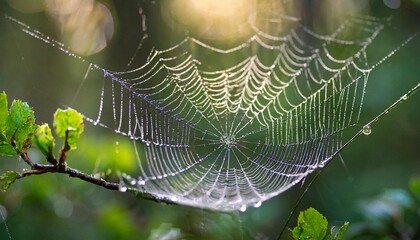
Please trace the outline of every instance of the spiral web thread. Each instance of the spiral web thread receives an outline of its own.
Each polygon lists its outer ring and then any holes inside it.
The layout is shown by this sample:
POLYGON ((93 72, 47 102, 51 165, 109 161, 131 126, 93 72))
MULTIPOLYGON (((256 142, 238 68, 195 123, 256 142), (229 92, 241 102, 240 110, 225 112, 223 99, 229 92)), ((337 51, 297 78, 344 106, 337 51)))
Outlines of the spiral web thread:
MULTIPOLYGON (((247 41, 228 48, 219 48, 188 35, 172 47, 159 50, 153 47, 146 62, 139 67, 126 71, 111 71, 90 63, 89 71, 102 71, 104 76, 100 96, 98 113, 96 117, 86 119, 94 124, 112 129, 118 134, 133 140, 138 166, 138 175, 121 173, 121 188, 123 192, 128 188, 186 205, 223 211, 244 210, 250 206, 259 207, 263 201, 278 195, 303 180, 310 173, 326 164, 360 128, 356 126, 360 117, 368 74, 378 65, 368 66, 366 49, 384 28, 384 19, 365 16, 354 16, 347 19, 330 34, 319 34, 302 24, 299 18, 276 14, 261 18, 255 17, 249 22, 254 33, 247 41)), ((23 26, 25 32, 72 55, 59 43, 30 28, 14 19, 9 19, 23 26)))

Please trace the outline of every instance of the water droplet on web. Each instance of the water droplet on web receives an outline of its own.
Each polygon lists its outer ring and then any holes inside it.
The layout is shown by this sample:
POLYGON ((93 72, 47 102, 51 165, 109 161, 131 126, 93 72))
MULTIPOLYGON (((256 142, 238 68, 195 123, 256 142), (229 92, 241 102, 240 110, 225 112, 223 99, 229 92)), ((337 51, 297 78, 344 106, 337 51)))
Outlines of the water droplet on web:
POLYGON ((246 205, 242 205, 239 210, 242 212, 245 212, 247 208, 246 205))
POLYGON ((179 199, 175 196, 171 196, 171 201, 175 202, 176 201, 179 199))
POLYGON ((262 203, 263 202, 259 201, 257 202, 253 205, 255 208, 259 208, 262 204, 262 203))
POLYGON ((144 180, 140 180, 139 182, 138 180, 138 185, 142 186, 145 185, 145 181, 144 180))
POLYGON ((325 166, 326 161, 322 161, 316 166, 320 168, 326 167, 325 166))
POLYGON ((200 222, 199 225, 198 225, 201 230, 204 230, 205 229, 205 225, 204 222, 200 222))
POLYGON ((134 185, 138 182, 137 181, 133 179, 133 180, 130 181, 131 186, 132 185, 134 185))
MULTIPOLYGON (((8 214, 7 209, 2 205, 0 205, 0 215, 5 225, 7 223, 5 222, 7 218, 8 214)), ((9 239, 12 239, 10 235, 9 234, 9 239)))
POLYGON ((370 125, 367 125, 363 127, 362 133, 365 135, 370 135, 372 131, 370 125))
POLYGON ((120 192, 126 192, 128 190, 127 185, 126 187, 124 183, 120 183, 118 189, 120 192))
POLYGON ((407 100, 408 98, 407 94, 405 94, 400 98, 403 100, 407 100))

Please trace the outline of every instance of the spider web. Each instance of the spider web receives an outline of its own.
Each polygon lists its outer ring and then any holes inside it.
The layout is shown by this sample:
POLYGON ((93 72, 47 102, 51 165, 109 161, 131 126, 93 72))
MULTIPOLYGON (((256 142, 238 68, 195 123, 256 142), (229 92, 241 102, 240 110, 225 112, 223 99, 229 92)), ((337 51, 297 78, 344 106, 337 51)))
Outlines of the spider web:
MULTIPOLYGON (((302 25, 296 17, 281 17, 264 20, 275 26, 270 29, 282 29, 279 33, 262 32, 257 24, 252 24, 255 34, 247 42, 228 49, 219 49, 190 36, 168 49, 154 51, 146 64, 130 71, 118 72, 104 71, 106 80, 103 92, 112 98, 101 100, 101 106, 112 105, 115 131, 133 139, 137 144, 142 143, 145 156, 138 156, 140 176, 125 176, 126 184, 139 190, 183 204, 219 210, 243 210, 250 205, 258 206, 264 201, 279 194, 299 182, 317 168, 324 166, 343 145, 343 134, 345 130, 355 125, 359 119, 367 77, 370 70, 366 62, 366 48, 384 26, 376 19, 356 17, 350 19, 329 35, 319 35, 302 25), (217 63, 207 59, 235 59, 234 65, 217 68, 217 63), (356 27, 360 30, 356 40, 348 37, 348 30, 356 27), (333 48, 346 48, 340 57, 331 53, 333 48), (190 49, 197 49, 206 59, 201 59, 190 49), (156 84, 156 77, 161 81, 156 84)), ((93 124, 101 122, 101 113, 93 124)))
MULTIPOLYGON (((365 16, 351 16, 330 33, 320 34, 303 24, 299 17, 289 16, 273 11, 267 14, 255 15, 248 20, 253 32, 247 40, 226 48, 187 34, 177 43, 165 48, 152 47, 148 57, 140 66, 124 71, 113 71, 91 64, 88 71, 102 71, 103 77, 97 116, 85 118, 96 125, 112 129, 119 135, 132 139, 138 163, 137 174, 121 173, 121 191, 132 190, 145 193, 181 204, 224 211, 238 210, 245 211, 248 206, 258 207, 266 200, 278 195, 303 180, 316 169, 325 166, 360 130, 359 120, 369 73, 383 60, 373 65, 368 64, 367 49, 383 29, 387 20, 365 16)), ((64 46, 32 29, 23 28, 31 35, 65 50, 64 46)), ((138 48, 148 44, 146 34, 138 48)), ((128 65, 135 62, 135 55, 128 65)))

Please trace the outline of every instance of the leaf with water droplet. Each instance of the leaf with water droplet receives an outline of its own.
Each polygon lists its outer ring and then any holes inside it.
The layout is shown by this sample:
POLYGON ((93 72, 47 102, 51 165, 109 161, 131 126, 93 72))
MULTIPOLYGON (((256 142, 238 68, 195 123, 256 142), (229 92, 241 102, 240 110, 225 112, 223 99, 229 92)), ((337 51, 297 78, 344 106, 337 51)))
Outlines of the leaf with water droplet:
POLYGON ((59 109, 55 112, 54 117, 54 127, 58 137, 65 138, 67 133, 68 134, 67 139, 68 144, 71 149, 76 149, 79 138, 82 133, 84 129, 83 118, 81 114, 74 110, 69 108, 65 110, 59 109))
POLYGON ((4 173, 0 176, 0 189, 3 193, 4 192, 10 187, 10 185, 14 183, 15 181, 19 176, 19 175, 17 172, 13 171, 8 171, 4 173))

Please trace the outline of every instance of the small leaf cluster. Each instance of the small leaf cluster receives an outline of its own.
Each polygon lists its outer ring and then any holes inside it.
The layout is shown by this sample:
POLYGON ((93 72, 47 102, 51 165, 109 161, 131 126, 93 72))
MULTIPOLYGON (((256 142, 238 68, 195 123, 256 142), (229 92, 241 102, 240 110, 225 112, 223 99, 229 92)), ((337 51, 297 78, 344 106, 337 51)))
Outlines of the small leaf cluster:
MULTIPOLYGON (((64 139, 64 144, 61 150, 67 151, 76 149, 79 138, 82 133, 84 129, 83 118, 81 114, 74 110, 69 108, 65 110, 59 109, 55 112, 54 117, 54 122, 53 126, 58 137, 64 139)), ((48 124, 43 124, 38 126, 34 134, 33 140, 35 145, 43 154, 50 162, 50 160, 54 161, 53 150, 55 146, 55 140, 53 136, 52 137, 52 132, 48 124)))
MULTIPOLYGON (((35 124, 35 118, 33 109, 26 103, 19 100, 14 100, 9 109, 7 96, 4 92, 0 94, 0 156, 16 156, 26 154, 27 150, 31 148, 33 144, 46 158, 48 162, 55 166, 59 163, 65 166, 65 156, 66 152, 77 148, 77 144, 80 136, 83 132, 84 128, 83 119, 82 115, 73 109, 65 109, 67 110, 58 109, 54 115, 54 127, 57 137, 64 139, 64 142, 58 162, 53 153, 55 146, 55 138, 53 137, 51 129, 47 123, 40 125, 35 124)), ((5 191, 15 180, 20 175, 15 172, 7 172, 0 176, 0 190, 5 191)))
POLYGON ((310 208, 301 212, 298 217, 297 226, 291 230, 292 238, 296 240, 302 240, 306 239, 317 240, 337 240, 342 239, 342 235, 346 230, 348 226, 348 222, 344 223, 337 231, 335 227, 331 228, 328 233, 328 222, 326 218, 316 210, 314 208, 310 208))

